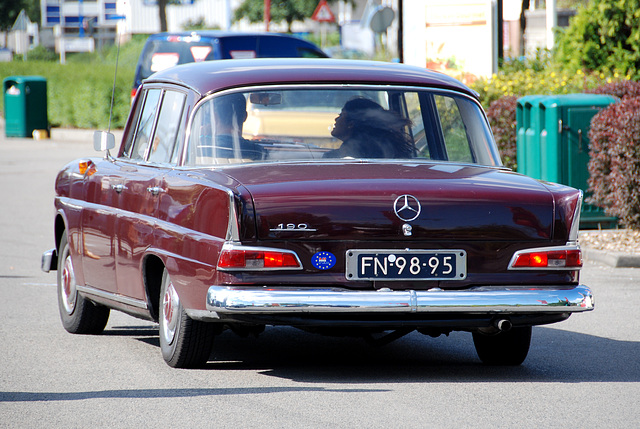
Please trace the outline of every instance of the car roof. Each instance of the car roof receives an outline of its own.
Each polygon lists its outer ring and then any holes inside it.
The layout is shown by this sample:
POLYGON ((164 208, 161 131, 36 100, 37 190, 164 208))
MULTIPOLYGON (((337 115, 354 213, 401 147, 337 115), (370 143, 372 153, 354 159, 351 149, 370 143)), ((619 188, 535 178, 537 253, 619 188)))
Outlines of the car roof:
POLYGON ((257 59, 240 59, 211 61, 181 65, 154 74, 145 81, 146 84, 162 82, 173 83, 186 86, 202 95, 242 86, 296 83, 353 84, 390 84, 433 87, 458 91, 469 95, 477 99, 477 93, 455 79, 443 74, 423 68, 402 64, 371 61, 316 58, 261 58, 257 59))
POLYGON ((303 43, 310 43, 302 39, 293 35, 278 33, 252 32, 241 32, 221 30, 198 30, 196 31, 170 32, 157 33, 149 36, 147 40, 165 40, 171 37, 177 37, 186 38, 196 36, 213 39, 220 38, 231 38, 254 37, 272 37, 289 38, 299 40, 303 43))

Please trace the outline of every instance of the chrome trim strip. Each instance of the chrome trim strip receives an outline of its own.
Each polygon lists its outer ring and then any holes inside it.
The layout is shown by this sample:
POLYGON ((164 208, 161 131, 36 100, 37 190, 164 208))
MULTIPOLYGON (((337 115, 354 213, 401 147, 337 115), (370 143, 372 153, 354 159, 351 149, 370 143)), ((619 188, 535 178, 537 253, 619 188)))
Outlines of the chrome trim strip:
POLYGON ((232 190, 227 191, 229 198, 229 214, 228 227, 226 237, 226 241, 236 242, 240 241, 239 235, 239 231, 237 211, 235 203, 235 196, 232 190))
POLYGON ((581 212, 582 205, 584 196, 583 190, 580 190, 578 199, 574 213, 574 216, 569 235, 569 243, 574 244, 578 242, 579 227, 581 212))
POLYGON ((303 288, 265 287, 261 288, 212 286, 208 290, 206 306, 208 310, 217 314, 322 313, 375 313, 385 312, 402 313, 439 312, 481 314, 508 313, 567 313, 588 311, 594 309, 594 298, 590 289, 585 284, 571 287, 517 286, 491 286, 477 287, 466 290, 410 290, 394 291, 387 289, 375 291, 359 291, 337 288, 303 288))
POLYGON ((576 245, 571 245, 569 244, 564 246, 554 246, 522 249, 515 252, 514 253, 508 265, 508 270, 534 270, 538 271, 542 270, 545 271, 550 270, 579 271, 583 267, 570 267, 560 266, 556 267, 552 266, 542 267, 513 267, 519 255, 524 253, 541 252, 557 251, 574 250, 580 250, 580 247, 576 245))
POLYGON ((146 301, 139 300, 137 299, 101 290, 89 286, 83 285, 77 285, 76 287, 79 292, 84 295, 97 297, 121 303, 127 305, 143 309, 147 309, 147 305, 146 301))

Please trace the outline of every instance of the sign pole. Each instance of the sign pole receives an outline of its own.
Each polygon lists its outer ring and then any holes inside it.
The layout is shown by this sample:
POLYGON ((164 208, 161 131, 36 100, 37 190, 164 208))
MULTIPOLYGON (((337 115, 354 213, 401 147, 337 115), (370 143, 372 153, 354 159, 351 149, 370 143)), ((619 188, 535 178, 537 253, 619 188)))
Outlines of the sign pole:
POLYGON ((271 0, 264 0, 264 12, 265 26, 266 32, 269 32, 269 27, 271 16, 270 12, 271 6, 271 0))

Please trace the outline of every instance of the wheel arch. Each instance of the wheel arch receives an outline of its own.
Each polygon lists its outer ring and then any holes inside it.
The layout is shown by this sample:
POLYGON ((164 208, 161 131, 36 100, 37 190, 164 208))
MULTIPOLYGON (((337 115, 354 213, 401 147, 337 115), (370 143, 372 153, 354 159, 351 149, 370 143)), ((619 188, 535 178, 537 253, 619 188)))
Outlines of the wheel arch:
POLYGON ((54 232, 55 246, 57 251, 60 252, 60 244, 62 236, 67 229, 67 223, 63 214, 60 210, 55 216, 54 225, 54 232))
POLYGON ((158 322, 159 318, 160 295, 163 271, 165 266, 164 262, 157 254, 149 254, 144 258, 143 267, 143 275, 144 285, 148 303, 147 303, 151 316, 154 321, 158 322))

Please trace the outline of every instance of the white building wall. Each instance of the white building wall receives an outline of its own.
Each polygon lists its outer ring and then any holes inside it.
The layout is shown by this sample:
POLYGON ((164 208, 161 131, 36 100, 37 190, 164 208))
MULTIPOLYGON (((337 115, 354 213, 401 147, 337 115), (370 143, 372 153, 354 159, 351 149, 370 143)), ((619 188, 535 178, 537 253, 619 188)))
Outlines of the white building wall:
MULTIPOLYGON (((172 5, 167 6, 166 11, 168 32, 183 31, 186 23, 197 21, 203 18, 206 26, 213 28, 227 29, 229 24, 230 10, 234 1, 230 0, 195 0, 192 4, 172 5)), ((124 29, 119 32, 134 33, 155 33, 160 32, 160 23, 157 5, 148 0, 118 0, 118 13, 127 17, 123 23, 124 29)))

